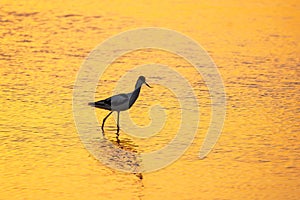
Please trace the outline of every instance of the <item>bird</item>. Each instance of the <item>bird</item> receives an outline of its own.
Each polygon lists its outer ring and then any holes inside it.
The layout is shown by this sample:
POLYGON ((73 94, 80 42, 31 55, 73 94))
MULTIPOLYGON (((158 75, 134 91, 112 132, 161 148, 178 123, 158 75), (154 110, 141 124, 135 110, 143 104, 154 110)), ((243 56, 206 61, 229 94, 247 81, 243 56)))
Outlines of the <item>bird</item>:
POLYGON ((117 136, 119 136, 120 125, 119 124, 119 116, 121 111, 129 110, 136 101, 139 96, 142 85, 144 84, 150 88, 153 88, 146 82, 146 78, 143 76, 139 76, 139 77, 136 82, 134 90, 130 93, 125 93, 119 94, 106 98, 106 99, 88 103, 88 105, 92 106, 93 107, 111 111, 103 120, 102 123, 102 131, 104 134, 104 126, 105 122, 110 115, 115 111, 117 112, 117 136))

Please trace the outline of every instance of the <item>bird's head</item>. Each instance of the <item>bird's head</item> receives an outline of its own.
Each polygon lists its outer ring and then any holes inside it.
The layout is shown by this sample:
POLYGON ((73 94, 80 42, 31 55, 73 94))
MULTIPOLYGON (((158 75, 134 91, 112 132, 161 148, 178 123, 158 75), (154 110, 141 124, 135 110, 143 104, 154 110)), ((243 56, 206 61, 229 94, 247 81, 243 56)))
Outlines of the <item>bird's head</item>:
POLYGON ((146 82, 146 78, 144 76, 140 76, 137 81, 136 88, 139 87, 143 84, 147 85, 150 89, 152 87, 146 82))

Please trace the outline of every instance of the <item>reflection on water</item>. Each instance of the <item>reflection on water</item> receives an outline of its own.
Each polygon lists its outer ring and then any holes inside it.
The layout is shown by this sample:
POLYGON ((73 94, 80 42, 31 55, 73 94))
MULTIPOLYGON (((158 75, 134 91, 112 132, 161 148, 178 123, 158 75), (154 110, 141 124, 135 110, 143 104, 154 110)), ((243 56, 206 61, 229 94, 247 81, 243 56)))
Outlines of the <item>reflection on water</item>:
MULTIPOLYGON (((104 133, 101 133, 103 137, 99 137, 91 139, 89 143, 86 143, 86 149, 93 149, 93 154, 101 163, 114 169, 122 169, 125 171, 130 171, 135 174, 141 179, 143 177, 141 173, 138 173, 140 166, 142 162, 138 152, 138 146, 136 145, 129 139, 120 140, 118 135, 116 135, 116 139, 112 141, 107 139, 104 133)), ((113 133, 116 134, 116 131, 113 131, 113 133)), ((109 134, 111 133, 107 133, 105 134, 109 134)))
MULTIPOLYGON (((104 199, 162 199, 181 199, 297 199, 299 195, 300 162, 299 109, 299 28, 298 30, 299 8, 298 1, 267 0, 246 2, 228 1, 190 3, 189 1, 173 1, 172 4, 156 0, 149 2, 106 3, 92 0, 84 1, 45 2, 32 0, 24 2, 3 0, 0 6, 0 97, 0 186, 0 199, 104 199), (210 121, 210 97, 204 82, 185 60, 169 53, 158 50, 140 51, 130 53, 116 60, 99 81, 95 99, 110 96, 118 79, 136 65, 158 63, 169 66, 185 76, 193 87, 198 99, 200 110, 200 124, 196 137, 191 146, 179 160, 170 166, 156 172, 139 175, 115 171, 93 158, 84 147, 77 134, 72 115, 72 99, 73 87, 77 72, 83 60, 96 45, 113 35, 128 29, 147 26, 156 26, 174 29, 190 36, 206 48, 217 64, 224 80, 227 97, 227 112, 225 126, 221 137, 213 152, 204 160, 198 160, 198 153, 210 121)), ((118 144, 113 128, 108 127, 116 125, 113 118, 107 121, 108 128, 104 139, 99 142, 89 143, 94 148, 98 148, 111 162, 131 168, 139 167, 140 161, 136 155, 162 148, 175 136, 179 119, 178 100, 168 89, 155 84, 156 71, 148 80, 153 86, 153 91, 143 93, 128 114, 136 124, 142 126, 151 122, 147 108, 160 103, 168 117, 162 131, 149 138, 135 138, 121 131, 118 144), (122 156, 111 149, 122 149, 122 156)), ((96 110, 97 119, 101 120, 108 113, 96 110)), ((99 137, 102 136, 99 126, 99 137)))

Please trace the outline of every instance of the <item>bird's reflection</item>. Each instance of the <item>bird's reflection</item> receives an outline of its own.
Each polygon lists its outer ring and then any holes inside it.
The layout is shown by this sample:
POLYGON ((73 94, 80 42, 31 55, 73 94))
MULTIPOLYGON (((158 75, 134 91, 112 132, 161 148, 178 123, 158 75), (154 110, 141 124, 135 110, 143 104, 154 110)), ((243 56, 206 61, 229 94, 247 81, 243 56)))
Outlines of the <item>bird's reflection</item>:
MULTIPOLYGON (((137 154, 139 154, 138 149, 138 145, 134 144, 134 142, 128 138, 122 138, 122 140, 119 139, 120 135, 119 130, 116 130, 115 134, 116 136, 116 140, 110 141, 119 148, 124 150, 126 151, 133 152, 137 154)), ((143 177, 142 173, 132 173, 135 174, 141 181, 143 178, 143 177)), ((102 134, 105 138, 105 133, 106 132, 102 131, 102 134)), ((140 166, 140 163, 136 163, 134 164, 140 166)), ((136 159, 135 161, 137 161, 136 159)))
MULTIPOLYGON (((109 125, 109 129, 108 129, 110 133, 115 132, 115 135, 116 141, 112 140, 109 140, 112 142, 116 145, 123 149, 123 146, 121 145, 121 140, 119 139, 120 135, 120 134, 119 130, 114 131, 116 130, 110 126, 109 125)), ((102 134, 103 138, 107 139, 106 135, 104 130, 102 130, 102 134)), ((122 143, 124 143, 125 139, 123 142, 122 140, 122 143)), ((129 149, 132 150, 134 149, 129 149)))
POLYGON ((110 167, 123 171, 130 172, 135 175, 142 181, 143 177, 142 173, 140 173, 141 169, 141 164, 142 162, 138 148, 138 146, 131 139, 127 138, 121 138, 118 132, 114 129, 109 128, 104 132, 103 130, 96 138, 95 136, 90 138, 90 142, 88 143, 88 147, 94 156, 102 163, 110 167), (111 136, 115 135, 115 137, 111 136))

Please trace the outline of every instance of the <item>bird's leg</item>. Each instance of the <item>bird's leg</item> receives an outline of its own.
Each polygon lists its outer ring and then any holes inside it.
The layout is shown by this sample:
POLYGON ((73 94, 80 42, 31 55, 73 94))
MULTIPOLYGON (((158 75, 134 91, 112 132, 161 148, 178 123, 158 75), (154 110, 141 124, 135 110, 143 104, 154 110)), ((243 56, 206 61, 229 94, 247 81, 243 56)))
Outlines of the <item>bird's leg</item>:
POLYGON ((103 133, 104 131, 104 125, 107 118, 111 115, 113 111, 112 111, 103 119, 102 128, 103 133))
POLYGON ((120 128, 119 123, 119 119, 120 111, 118 111, 117 122, 117 134, 116 132, 117 136, 119 136, 119 132, 120 128))
POLYGON ((117 143, 120 144, 119 135, 119 128, 120 130, 119 123, 119 116, 120 112, 118 110, 117 123, 117 130, 116 135, 117 143))

